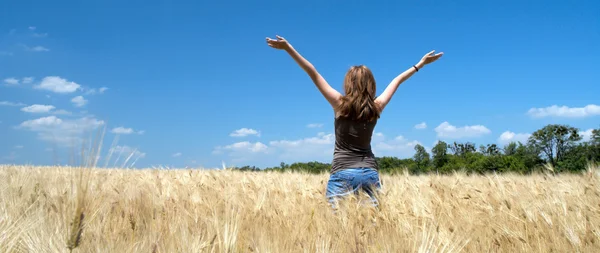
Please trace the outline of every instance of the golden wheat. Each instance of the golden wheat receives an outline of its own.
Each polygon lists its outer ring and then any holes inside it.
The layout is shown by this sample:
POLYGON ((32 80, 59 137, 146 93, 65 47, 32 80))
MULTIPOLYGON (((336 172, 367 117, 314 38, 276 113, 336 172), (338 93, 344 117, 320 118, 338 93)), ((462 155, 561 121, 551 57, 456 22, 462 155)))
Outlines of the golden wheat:
POLYGON ((528 176, 506 175, 469 176, 459 173, 447 176, 382 175, 383 186, 380 209, 359 206, 356 200, 345 201, 337 214, 329 207, 324 197, 328 174, 314 175, 295 173, 259 172, 244 172, 225 170, 161 170, 89 169, 89 176, 81 177, 80 168, 62 167, 0 166, 0 252, 69 252, 70 247, 75 252, 600 252, 600 187, 597 167, 581 175, 534 175, 528 176))

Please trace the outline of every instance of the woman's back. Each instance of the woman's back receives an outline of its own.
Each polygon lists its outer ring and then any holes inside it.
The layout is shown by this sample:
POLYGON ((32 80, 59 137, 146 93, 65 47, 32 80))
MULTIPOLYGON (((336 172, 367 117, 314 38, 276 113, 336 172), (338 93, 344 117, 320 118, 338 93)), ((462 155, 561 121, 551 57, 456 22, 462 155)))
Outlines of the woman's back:
POLYGON ((376 160, 371 148, 371 140, 374 129, 377 123, 377 119, 370 121, 364 121, 353 120, 347 117, 337 117, 335 120, 335 138, 334 153, 331 171, 333 173, 348 168, 355 168, 364 167, 377 169, 378 168, 376 160))

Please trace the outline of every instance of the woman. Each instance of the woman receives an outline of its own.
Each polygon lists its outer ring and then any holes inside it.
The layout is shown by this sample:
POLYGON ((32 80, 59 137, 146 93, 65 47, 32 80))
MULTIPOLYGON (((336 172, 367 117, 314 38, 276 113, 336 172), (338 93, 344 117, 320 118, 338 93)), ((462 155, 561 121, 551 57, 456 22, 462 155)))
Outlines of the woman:
POLYGON ((378 170, 378 165, 372 152, 370 144, 374 128, 380 115, 401 83, 425 66, 439 59, 443 53, 434 54, 435 50, 424 55, 420 61, 393 79, 381 95, 376 98, 376 83, 373 75, 369 69, 363 65, 351 67, 346 74, 344 81, 345 96, 341 94, 330 86, 310 62, 303 58, 292 46, 289 42, 282 37, 277 35, 277 39, 266 38, 267 44, 271 47, 278 49, 285 50, 310 77, 319 90, 331 105, 334 111, 335 118, 334 122, 336 138, 332 166, 328 183, 326 196, 331 204, 335 207, 334 201, 339 197, 353 193, 357 194, 359 190, 364 190, 370 197, 374 205, 378 203, 373 188, 380 189, 381 185, 378 170))

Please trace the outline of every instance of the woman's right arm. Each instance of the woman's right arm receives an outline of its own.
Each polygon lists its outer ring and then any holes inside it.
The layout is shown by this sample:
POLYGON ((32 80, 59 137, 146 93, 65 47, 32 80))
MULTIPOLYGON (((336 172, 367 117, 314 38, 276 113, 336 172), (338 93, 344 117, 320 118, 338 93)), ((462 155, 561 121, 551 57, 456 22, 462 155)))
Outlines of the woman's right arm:
POLYGON ((414 67, 411 67, 400 74, 391 81, 381 95, 377 97, 375 101, 379 108, 380 112, 385 108, 395 93, 401 83, 402 83, 408 79, 416 72, 426 65, 431 63, 435 61, 440 58, 443 54, 443 52, 434 55, 435 49, 425 55, 414 67))
POLYGON ((307 60, 298 52, 294 48, 290 43, 281 36, 277 36, 277 41, 266 37, 268 45, 274 48, 279 49, 285 50, 296 63, 306 72, 318 89, 334 109, 338 107, 342 96, 338 91, 331 87, 325 79, 321 75, 313 65, 307 60))

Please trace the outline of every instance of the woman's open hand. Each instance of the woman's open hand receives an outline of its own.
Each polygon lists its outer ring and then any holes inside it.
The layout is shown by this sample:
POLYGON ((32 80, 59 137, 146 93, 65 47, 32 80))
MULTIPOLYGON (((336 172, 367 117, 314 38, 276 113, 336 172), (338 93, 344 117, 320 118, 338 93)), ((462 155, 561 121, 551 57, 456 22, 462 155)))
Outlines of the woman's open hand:
POLYGON ((424 55, 421 60, 421 63, 424 65, 432 63, 439 59, 443 54, 443 52, 436 54, 434 54, 435 50, 432 50, 432 51, 424 55))
POLYGON ((266 39, 268 45, 273 48, 279 49, 283 49, 285 50, 289 48, 289 43, 282 37, 276 34, 277 40, 272 39, 268 37, 266 39))

